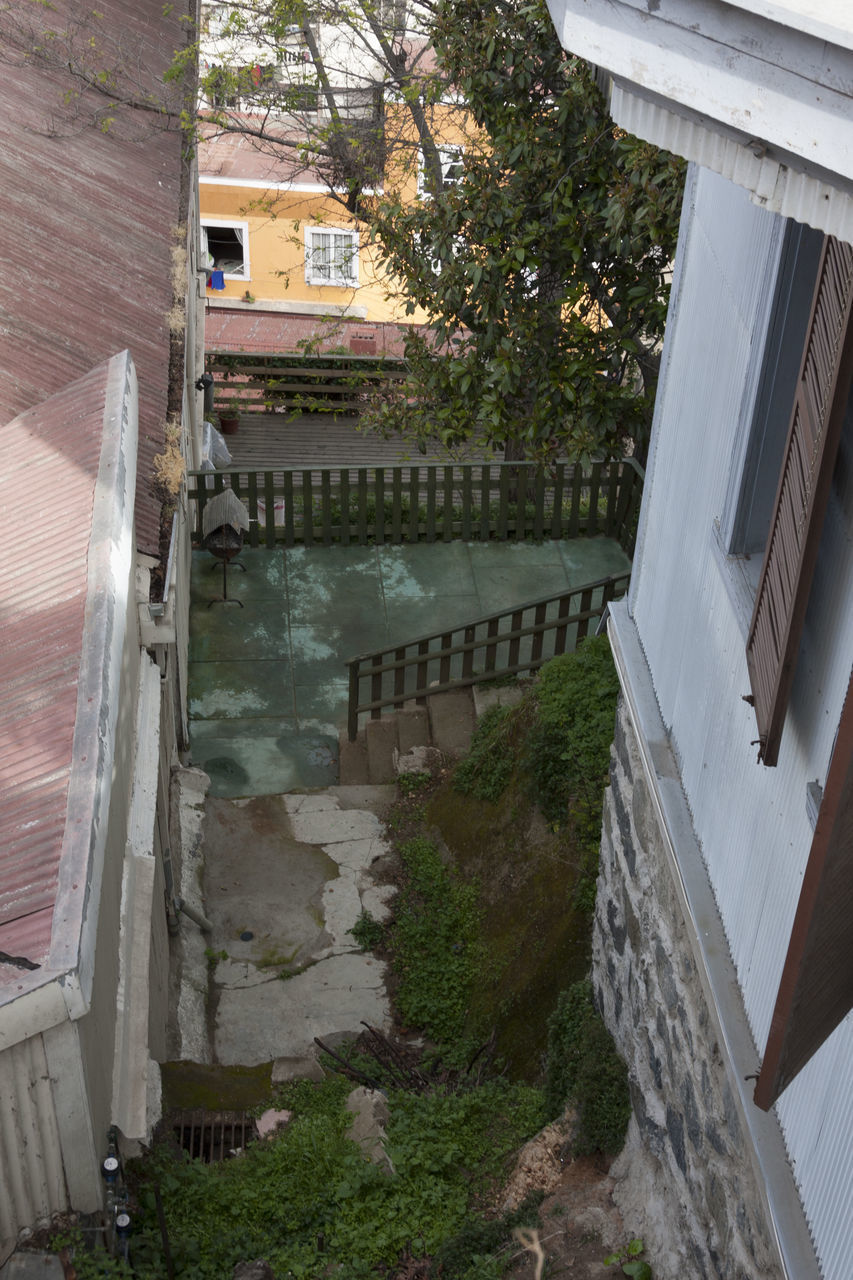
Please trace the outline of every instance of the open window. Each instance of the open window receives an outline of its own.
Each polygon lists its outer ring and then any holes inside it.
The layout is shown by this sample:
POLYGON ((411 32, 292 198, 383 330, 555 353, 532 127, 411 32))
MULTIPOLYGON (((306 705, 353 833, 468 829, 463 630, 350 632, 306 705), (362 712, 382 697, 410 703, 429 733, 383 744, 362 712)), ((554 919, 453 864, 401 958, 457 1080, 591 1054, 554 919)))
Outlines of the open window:
POLYGON ((355 287, 358 283, 358 236, 356 232, 342 229, 310 227, 306 229, 306 282, 311 285, 343 287, 355 287))
MULTIPOLYGON (((441 169, 442 185, 444 189, 454 186, 462 179, 464 165, 464 148, 460 145, 446 145, 442 144, 437 147, 441 169)), ((418 173, 418 194, 422 196, 429 195, 425 161, 422 151, 419 158, 418 173)))
POLYGON ((201 226, 202 263, 209 270, 223 271, 225 279, 248 280, 250 275, 248 222, 229 222, 204 219, 201 226))

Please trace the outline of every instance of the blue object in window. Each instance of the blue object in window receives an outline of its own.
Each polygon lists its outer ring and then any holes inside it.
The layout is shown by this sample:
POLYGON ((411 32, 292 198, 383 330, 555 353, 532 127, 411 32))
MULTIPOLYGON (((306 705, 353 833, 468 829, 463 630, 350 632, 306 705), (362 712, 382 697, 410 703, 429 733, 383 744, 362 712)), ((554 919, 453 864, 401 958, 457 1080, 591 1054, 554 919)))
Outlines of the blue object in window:
POLYGON ((225 288, 224 272, 220 270, 214 270, 209 273, 207 284, 208 288, 221 291, 225 288))

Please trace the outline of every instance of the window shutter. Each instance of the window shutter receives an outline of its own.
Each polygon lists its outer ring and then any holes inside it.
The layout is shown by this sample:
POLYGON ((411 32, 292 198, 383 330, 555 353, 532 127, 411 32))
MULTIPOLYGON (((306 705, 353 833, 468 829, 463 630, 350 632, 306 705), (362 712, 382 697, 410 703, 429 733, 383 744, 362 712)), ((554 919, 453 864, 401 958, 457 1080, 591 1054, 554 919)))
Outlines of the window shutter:
POLYGON ((853 673, 847 692, 782 975, 764 1057, 755 1092, 755 1104, 767 1110, 853 1006, 853 956, 850 945, 850 930, 853 917, 853 673))
POLYGON ((759 758, 766 766, 775 765, 793 677, 853 367, 853 326, 849 323, 853 301, 853 246, 828 237, 824 244, 777 495, 747 643, 747 660, 758 727, 759 758))

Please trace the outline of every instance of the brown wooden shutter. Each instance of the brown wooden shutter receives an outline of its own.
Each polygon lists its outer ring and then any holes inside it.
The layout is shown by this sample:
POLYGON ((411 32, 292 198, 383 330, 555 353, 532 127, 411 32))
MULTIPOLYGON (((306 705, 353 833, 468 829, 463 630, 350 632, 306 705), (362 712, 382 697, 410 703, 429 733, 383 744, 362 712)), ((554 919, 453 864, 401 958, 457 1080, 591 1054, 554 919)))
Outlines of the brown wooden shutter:
POLYGON ((851 675, 801 892, 762 1065, 754 1096, 757 1106, 767 1110, 853 1006, 853 948, 850 943, 853 926, 853 679, 851 675))
POLYGON ((777 495, 747 643, 747 660, 758 727, 759 761, 775 766, 794 672, 853 369, 853 325, 849 324, 853 305, 853 246, 828 236, 824 244, 777 495))

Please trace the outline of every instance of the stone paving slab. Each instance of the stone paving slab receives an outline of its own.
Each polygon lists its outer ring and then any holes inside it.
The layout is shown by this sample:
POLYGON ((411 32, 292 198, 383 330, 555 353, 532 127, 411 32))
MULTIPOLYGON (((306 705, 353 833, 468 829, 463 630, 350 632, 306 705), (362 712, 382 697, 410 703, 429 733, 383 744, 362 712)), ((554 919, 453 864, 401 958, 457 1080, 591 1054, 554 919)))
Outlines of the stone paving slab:
POLYGON ((217 1060, 224 1065, 256 1065, 283 1056, 316 1056, 315 1037, 338 1043, 342 1036, 358 1036, 363 1020, 386 1032, 390 1030, 390 1014, 385 988, 385 967, 378 959, 360 953, 329 957, 284 982, 275 976, 249 990, 242 988, 223 990, 219 997, 216 1018, 215 1040, 217 1060))
POLYGON ((224 1065, 253 1065, 281 1058, 301 1060, 316 1058, 315 1036, 337 1043, 342 1037, 358 1034, 364 1021, 387 1030, 390 1024, 390 1008, 384 984, 385 968, 378 959, 362 953, 350 932, 364 909, 384 918, 395 888, 378 880, 371 869, 389 849, 384 826, 367 803, 387 804, 387 793, 374 787, 354 791, 362 807, 345 809, 337 796, 326 793, 291 794, 231 800, 208 796, 204 828, 204 907, 213 927, 207 941, 207 955, 216 959, 210 978, 210 1005, 213 1012, 212 1059, 224 1065))

